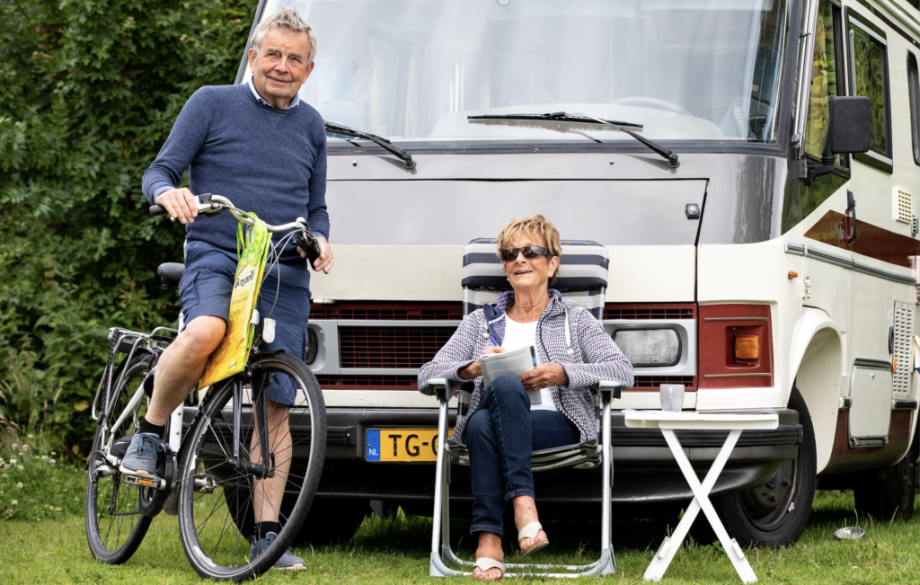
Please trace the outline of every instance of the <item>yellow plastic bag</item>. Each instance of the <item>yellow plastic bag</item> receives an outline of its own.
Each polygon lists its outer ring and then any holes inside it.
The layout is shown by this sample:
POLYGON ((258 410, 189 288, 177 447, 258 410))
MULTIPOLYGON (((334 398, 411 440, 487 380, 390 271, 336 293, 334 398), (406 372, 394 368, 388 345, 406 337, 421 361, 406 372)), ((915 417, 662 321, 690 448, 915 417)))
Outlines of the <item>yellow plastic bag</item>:
POLYGON ((255 221, 252 226, 244 228, 244 224, 239 223, 237 235, 239 261, 233 286, 226 333, 222 341, 210 358, 199 387, 204 388, 242 371, 247 363, 256 328, 252 323, 252 315, 255 308, 271 242, 271 235, 265 227, 265 223, 258 219, 254 214, 249 214, 255 221))

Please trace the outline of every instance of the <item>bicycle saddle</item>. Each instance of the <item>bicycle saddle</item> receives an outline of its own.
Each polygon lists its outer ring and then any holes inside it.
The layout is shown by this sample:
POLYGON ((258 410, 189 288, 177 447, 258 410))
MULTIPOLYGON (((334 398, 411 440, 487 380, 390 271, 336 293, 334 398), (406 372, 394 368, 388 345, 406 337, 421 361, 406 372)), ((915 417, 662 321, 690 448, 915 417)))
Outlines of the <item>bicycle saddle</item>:
POLYGON ((173 290, 177 288, 182 276, 184 269, 184 264, 169 262, 161 264, 158 268, 157 273, 160 277, 161 283, 164 290, 173 290))

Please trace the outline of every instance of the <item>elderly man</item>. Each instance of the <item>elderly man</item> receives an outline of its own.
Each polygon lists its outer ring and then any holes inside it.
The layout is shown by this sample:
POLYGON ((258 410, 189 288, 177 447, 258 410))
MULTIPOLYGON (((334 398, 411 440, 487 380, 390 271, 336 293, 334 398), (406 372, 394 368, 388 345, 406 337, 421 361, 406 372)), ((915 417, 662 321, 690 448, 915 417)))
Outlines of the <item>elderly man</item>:
MULTIPOLYGON (((269 224, 282 224, 304 216, 321 245, 322 252, 313 269, 328 273, 334 261, 328 241, 329 221, 325 203, 326 153, 324 122, 318 111, 298 98, 298 91, 313 69, 317 45, 314 33, 295 11, 285 8, 258 24, 248 56, 252 75, 247 84, 201 88, 187 102, 159 154, 143 177, 143 191, 149 201, 163 206, 173 218, 186 225, 186 267, 179 287, 185 328, 163 354, 157 366, 152 400, 120 468, 122 473, 149 478, 156 473, 156 457, 169 416, 187 397, 202 375, 208 359, 225 334, 236 264, 236 221, 229 213, 197 222, 193 193, 212 193, 227 196, 240 208, 253 212, 269 224), (185 169, 189 168, 190 188, 177 188, 185 169)), ((291 445, 287 417, 296 396, 274 388, 268 392, 268 426, 272 452, 279 455, 274 476, 256 483, 254 501, 256 528, 250 557, 260 554, 280 531, 279 514, 290 458, 280 456, 291 445)), ((281 286, 272 316, 277 324, 274 342, 260 346, 264 350, 280 349, 304 359, 304 338, 309 310, 309 274, 304 251, 291 245, 281 252, 281 286)), ((288 550, 275 566, 302 569, 305 563, 288 550)), ((275 293, 277 283, 274 270, 262 288, 275 293)))

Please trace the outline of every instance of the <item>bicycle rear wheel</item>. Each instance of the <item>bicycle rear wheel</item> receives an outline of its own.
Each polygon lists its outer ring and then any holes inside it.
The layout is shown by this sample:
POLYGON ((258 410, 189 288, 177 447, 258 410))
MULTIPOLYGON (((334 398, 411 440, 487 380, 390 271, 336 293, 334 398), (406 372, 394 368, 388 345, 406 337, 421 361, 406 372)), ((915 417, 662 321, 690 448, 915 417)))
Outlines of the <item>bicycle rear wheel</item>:
POLYGON ((241 401, 239 442, 234 439, 233 387, 240 376, 216 385, 202 404, 187 436, 178 476, 180 533, 187 557, 197 574, 210 579, 241 581, 267 571, 285 551, 299 531, 311 506, 322 471, 326 442, 326 419, 324 402, 316 379, 303 362, 285 354, 263 354, 252 357, 252 386, 245 390, 241 401), (251 561, 252 527, 257 515, 260 521, 279 521, 282 530, 271 546, 251 561), (264 423, 275 481, 257 478, 248 463, 260 464, 261 454, 256 417, 261 421, 279 421, 275 423, 264 423), (296 391, 296 403, 290 408, 268 403, 264 415, 252 407, 270 387, 274 390, 296 391), (294 500, 293 507, 273 505, 283 491, 286 500, 294 500), (234 461, 234 451, 239 452, 240 460, 234 461), (276 498, 268 497, 274 489, 276 498), (290 446, 284 439, 290 436, 290 446))
MULTIPOLYGON (((132 556, 142 541, 152 520, 141 514, 141 501, 157 497, 153 490, 125 483, 117 466, 106 460, 102 453, 104 447, 103 440, 108 443, 108 436, 103 437, 103 429, 100 425, 97 430, 89 460, 85 505, 85 522, 88 545, 94 558, 108 564, 122 564, 132 556)), ((126 410, 132 397, 136 394, 148 372, 149 357, 129 364, 125 370, 124 381, 114 394, 114 407, 107 423, 112 424, 126 410)), ((142 398, 131 411, 130 416, 115 433, 113 451, 127 448, 127 443, 135 431, 135 424, 139 422, 146 410, 147 400, 142 398)), ((118 380, 119 372, 114 372, 113 380, 118 380)))

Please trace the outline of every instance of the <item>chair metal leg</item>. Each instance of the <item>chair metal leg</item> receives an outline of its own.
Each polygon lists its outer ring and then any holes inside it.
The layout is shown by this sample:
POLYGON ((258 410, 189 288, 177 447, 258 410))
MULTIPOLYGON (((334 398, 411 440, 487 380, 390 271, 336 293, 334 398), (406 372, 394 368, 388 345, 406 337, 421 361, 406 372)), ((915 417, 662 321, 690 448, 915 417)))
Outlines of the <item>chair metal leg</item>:
POLYGON ((602 550, 601 553, 600 566, 597 574, 604 575, 612 574, 615 572, 616 564, 613 549, 611 546, 602 550))
POLYGON ((451 565, 461 565, 466 564, 460 558, 455 555, 450 546, 450 488, 451 462, 449 457, 445 457, 445 468, 442 483, 441 516, 441 552, 443 563, 451 565))
POLYGON ((613 552, 611 528, 611 492, 613 483, 611 433, 611 406, 609 396, 605 394, 603 398, 602 438, 603 444, 602 481, 602 537, 601 542, 602 550, 599 574, 612 574, 616 566, 613 552))
POLYGON ((448 520, 444 518, 450 514, 445 505, 445 497, 449 498, 449 488, 446 479, 446 467, 449 463, 446 451, 446 446, 448 415, 448 401, 442 401, 440 405, 439 420, 439 436, 436 469, 435 495, 434 500, 432 541, 430 560, 430 577, 443 577, 459 574, 446 566, 441 557, 442 549, 441 545, 442 536, 445 543, 449 542, 449 529, 448 520))

